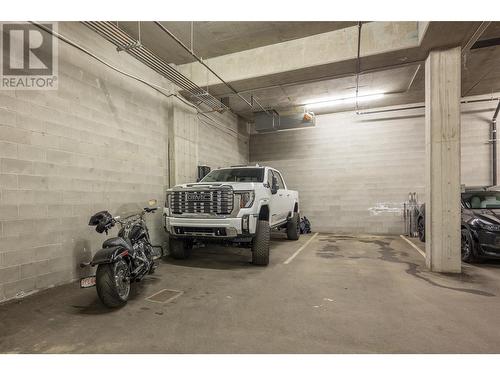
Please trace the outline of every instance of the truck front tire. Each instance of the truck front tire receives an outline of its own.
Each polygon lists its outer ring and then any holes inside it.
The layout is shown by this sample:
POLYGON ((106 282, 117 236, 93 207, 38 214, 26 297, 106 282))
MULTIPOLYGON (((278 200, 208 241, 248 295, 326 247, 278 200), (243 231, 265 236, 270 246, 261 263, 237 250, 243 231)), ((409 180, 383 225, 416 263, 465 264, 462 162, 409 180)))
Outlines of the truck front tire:
POLYGON ((267 266, 269 263, 270 232, 269 222, 265 220, 258 220, 256 227, 256 234, 253 240, 252 245, 252 263, 255 265, 260 265, 267 266))
POLYGON ((189 240, 178 239, 170 238, 169 244, 170 244, 169 248, 170 254, 174 259, 186 259, 190 257, 192 248, 193 246, 192 242, 189 240))
POLYGON ((298 240, 300 235, 300 217, 299 213, 295 212, 294 212, 291 218, 288 220, 286 228, 287 234, 287 238, 290 240, 298 240))

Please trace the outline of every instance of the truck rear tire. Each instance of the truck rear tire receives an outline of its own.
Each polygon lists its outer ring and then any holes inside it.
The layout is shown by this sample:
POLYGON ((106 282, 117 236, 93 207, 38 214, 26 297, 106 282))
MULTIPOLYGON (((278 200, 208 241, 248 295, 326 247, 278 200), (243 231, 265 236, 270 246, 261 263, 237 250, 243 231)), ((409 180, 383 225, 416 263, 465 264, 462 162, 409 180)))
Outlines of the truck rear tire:
POLYGON ((255 265, 260 265, 267 266, 269 263, 270 232, 269 222, 265 220, 258 220, 256 227, 256 234, 252 242, 252 263, 255 265))
POLYGON ((170 246, 169 247, 170 255, 175 259, 186 259, 190 257, 192 248, 193 246, 192 242, 189 240, 177 239, 171 238, 169 242, 170 246))
POLYGON ((296 212, 294 212, 291 218, 288 220, 286 228, 287 230, 287 238, 290 240, 298 240, 300 235, 300 215, 296 212))

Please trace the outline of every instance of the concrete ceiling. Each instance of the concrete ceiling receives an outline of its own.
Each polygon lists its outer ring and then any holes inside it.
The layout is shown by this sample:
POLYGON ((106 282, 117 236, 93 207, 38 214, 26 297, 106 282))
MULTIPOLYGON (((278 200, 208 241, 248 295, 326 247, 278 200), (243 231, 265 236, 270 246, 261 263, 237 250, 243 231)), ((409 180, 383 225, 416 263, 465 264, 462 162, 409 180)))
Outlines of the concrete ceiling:
POLYGON ((480 40, 484 40, 496 38, 500 37, 500 22, 492 22, 488 27, 483 33, 479 39, 480 40))
MULTIPOLYGON (((361 58, 361 71, 373 69, 376 71, 361 74, 359 78, 359 95, 382 91, 386 93, 383 98, 368 102, 360 102, 357 109, 364 110, 380 107, 423 102, 425 98, 424 88, 425 66, 423 62, 430 49, 460 45, 465 45, 477 28, 479 23, 463 23, 437 22, 430 25, 419 47, 361 58)), ((237 89, 246 90, 246 95, 253 94, 264 106, 275 109, 279 112, 285 112, 297 108, 305 108, 300 105, 315 98, 334 97, 345 97, 355 94, 355 79, 356 65, 355 61, 344 61, 335 67, 328 67, 320 75, 327 73, 331 75, 339 74, 340 78, 326 79, 312 79, 311 83, 293 83, 282 77, 283 85, 276 84, 271 88, 259 89, 257 85, 252 87, 249 82, 232 82, 237 89)), ((500 92, 500 46, 492 46, 487 48, 472 49, 465 55, 462 66, 462 96, 469 96, 496 93, 500 92)), ((340 103, 313 110, 317 114, 356 109, 353 102, 344 104, 340 103)), ((251 118, 251 111, 248 107, 234 96, 230 96, 231 107, 243 116, 251 118)), ((479 40, 500 38, 500 22, 493 22, 485 31, 479 40)), ((219 85, 212 88, 216 92, 224 86, 219 85)), ((302 74, 294 74, 296 80, 300 80, 302 74)), ((323 67, 317 67, 316 72, 320 71, 323 67)), ((304 77, 310 73, 305 72, 304 77)))
MULTIPOLYGON (((221 22, 193 22, 193 49, 196 54, 205 59, 278 43, 348 27, 356 24, 356 22, 233 22, 229 21, 221 22)), ((153 22, 141 22, 141 42, 170 63, 183 64, 195 61, 191 55, 180 47, 153 22)), ((167 22, 163 21, 162 24, 179 38, 186 46, 191 46, 191 22, 167 22)), ((138 40, 139 22, 119 22, 118 26, 138 40)))
MULTIPOLYGON (((357 62, 357 22, 194 22, 194 51, 220 75, 249 100, 252 95, 266 108, 272 108, 280 112, 303 110, 303 104, 308 101, 326 97, 345 97, 355 94, 357 62)), ((430 50, 458 46, 465 46, 482 22, 372 22, 363 24, 362 33, 359 86, 359 95, 382 91, 387 94, 377 101, 359 103, 359 109, 422 102, 424 98, 424 61, 430 50)), ((169 62, 178 65, 179 70, 202 87, 208 87, 211 94, 220 97, 228 97, 231 109, 236 113, 250 119, 258 107, 252 109, 205 69, 155 25, 150 22, 141 22, 141 35, 142 43, 169 62)), ((469 50, 465 55, 462 67, 462 96, 500 92, 500 45, 469 50)), ((189 46, 191 22, 162 22, 165 26, 189 46)), ((500 22, 492 22, 478 40, 500 38, 500 22)), ((354 109, 353 102, 315 110, 316 114, 354 109)), ((137 22, 120 22, 119 26, 137 38, 137 22)))
MULTIPOLYGON (((283 111, 291 108, 298 107, 312 99, 319 98, 343 98, 355 96, 356 88, 356 75, 351 75, 345 77, 327 80, 317 81, 303 84, 293 85, 283 85, 272 88, 251 91, 252 93, 261 102, 272 108, 283 111)), ((421 64, 413 64, 391 69, 391 72, 384 71, 361 75, 359 78, 359 95, 361 96, 374 94, 378 92, 382 92, 393 95, 407 92, 413 84, 414 79, 421 68, 421 64), (390 73, 390 79, 387 78, 390 73)), ((319 109, 312 110, 317 113, 321 113, 344 110, 352 105, 350 104, 335 103, 330 106, 319 109)), ((231 107, 242 112, 248 111, 244 104, 237 98, 233 96, 231 99, 231 107)))

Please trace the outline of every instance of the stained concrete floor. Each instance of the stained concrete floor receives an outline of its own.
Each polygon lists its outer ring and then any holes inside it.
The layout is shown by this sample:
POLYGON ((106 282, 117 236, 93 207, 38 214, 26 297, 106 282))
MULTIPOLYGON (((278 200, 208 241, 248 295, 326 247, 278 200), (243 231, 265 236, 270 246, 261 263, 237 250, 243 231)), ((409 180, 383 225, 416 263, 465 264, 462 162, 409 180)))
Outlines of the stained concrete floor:
POLYGON ((279 233, 273 237, 271 264, 264 268, 251 266, 249 250, 210 246, 196 251, 191 259, 184 261, 164 260, 156 273, 133 288, 131 301, 120 310, 108 310, 99 303, 94 289, 82 290, 75 284, 54 288, 20 300, 0 305, 0 352, 21 353, 500 353, 500 262, 464 266, 464 273, 458 276, 434 274, 426 272, 422 256, 401 238, 385 236, 340 236, 319 234, 288 264, 283 263, 310 239, 311 235, 301 237, 297 243, 288 241, 279 233), (165 304, 148 301, 147 297, 165 288, 183 291, 181 296, 165 304))

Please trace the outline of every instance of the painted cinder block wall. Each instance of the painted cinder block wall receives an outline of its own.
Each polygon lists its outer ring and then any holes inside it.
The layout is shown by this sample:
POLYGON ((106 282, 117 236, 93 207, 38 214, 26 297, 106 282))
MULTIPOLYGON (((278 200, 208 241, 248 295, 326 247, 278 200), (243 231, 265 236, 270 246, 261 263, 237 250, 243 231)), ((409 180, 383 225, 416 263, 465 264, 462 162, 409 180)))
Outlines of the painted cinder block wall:
POLYGON ((199 152, 198 159, 201 165, 207 165, 213 168, 221 167, 231 165, 246 165, 249 161, 249 135, 247 129, 247 122, 242 118, 230 113, 223 115, 215 113, 211 116, 214 120, 207 119, 206 117, 200 116, 199 137, 198 148, 199 152), (230 161, 227 155, 231 155, 230 161))
MULTIPOLYGON (((169 169, 178 171, 177 182, 193 181, 198 164, 208 163, 214 167, 248 161, 248 140, 244 130, 237 135, 230 131, 239 128, 236 116, 228 114, 219 115, 208 125, 200 121, 195 110, 172 97, 168 98, 142 83, 116 72, 64 42, 59 42, 59 89, 55 91, 0 91, 0 301, 74 280, 86 274, 79 266, 80 262, 89 260, 107 236, 98 234, 87 223, 92 213, 105 209, 118 214, 135 207, 143 207, 151 197, 162 203, 170 180, 169 169), (169 157, 169 142, 175 152, 169 157)), ((118 68, 170 90, 174 89, 167 80, 126 54, 116 52, 116 48, 95 33, 79 23, 59 23, 59 32, 82 45, 118 68)), ((163 243, 164 237, 160 212, 147 218, 154 243, 163 243)))
POLYGON ((206 116, 199 114, 192 108, 182 103, 180 103, 173 107, 172 116, 173 120, 170 124, 172 135, 169 142, 171 159, 176 161, 171 164, 170 184, 179 184, 197 181, 197 165, 206 165, 213 169, 233 165, 246 165, 249 160, 249 137, 246 121, 229 112, 222 114, 216 112, 206 116))
MULTIPOLYGON (((315 231, 347 233, 401 234, 403 230, 402 205, 410 192, 417 192, 420 201, 424 199, 425 130, 423 109, 391 112, 382 114, 358 115, 352 112, 347 112, 317 116, 317 122, 314 128, 263 134, 252 134, 250 141, 250 159, 252 163, 256 162, 272 166, 282 171, 290 188, 299 190, 301 203, 301 213, 309 218, 315 231)), ((468 185, 486 185, 491 183, 490 164, 489 128, 496 102, 462 104, 461 130, 462 150, 462 162, 461 167, 462 183, 468 185)))

